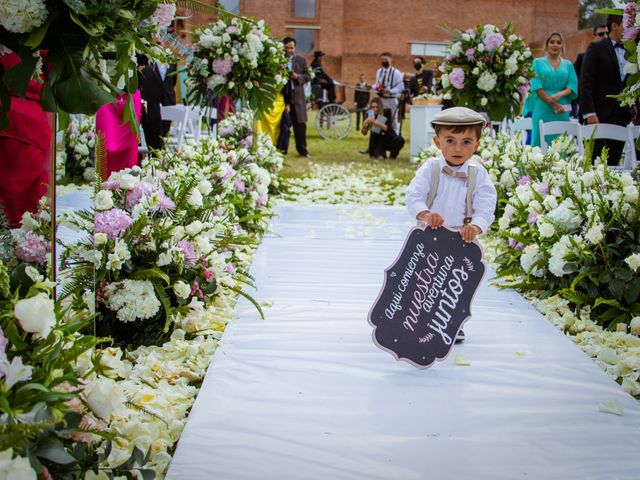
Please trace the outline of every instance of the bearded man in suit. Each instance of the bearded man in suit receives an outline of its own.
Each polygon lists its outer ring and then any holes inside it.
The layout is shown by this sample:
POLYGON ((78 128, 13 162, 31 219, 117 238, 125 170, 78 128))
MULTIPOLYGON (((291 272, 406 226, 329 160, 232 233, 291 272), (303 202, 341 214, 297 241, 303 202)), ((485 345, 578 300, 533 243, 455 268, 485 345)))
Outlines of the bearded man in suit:
MULTIPOLYGON (((609 15, 607 19, 609 38, 598 42, 592 42, 588 47, 585 53, 581 70, 579 87, 580 95, 580 108, 586 124, 607 123, 625 126, 632 120, 632 108, 625 106, 621 106, 619 101, 608 96, 620 94, 624 88, 625 78, 624 68, 626 64, 624 56, 625 52, 622 42, 623 27, 622 16, 616 15, 609 15)), ((600 155, 604 147, 608 148, 608 165, 618 165, 622 154, 624 142, 609 140, 596 140, 594 147, 594 157, 600 155)))
POLYGON ((286 87, 285 98, 285 108, 290 112, 292 121, 296 148, 299 155, 304 157, 311 158, 307 149, 306 134, 307 111, 304 84, 310 82, 311 78, 305 58, 295 54, 296 40, 290 36, 283 39, 285 54, 288 60, 289 81, 286 87))

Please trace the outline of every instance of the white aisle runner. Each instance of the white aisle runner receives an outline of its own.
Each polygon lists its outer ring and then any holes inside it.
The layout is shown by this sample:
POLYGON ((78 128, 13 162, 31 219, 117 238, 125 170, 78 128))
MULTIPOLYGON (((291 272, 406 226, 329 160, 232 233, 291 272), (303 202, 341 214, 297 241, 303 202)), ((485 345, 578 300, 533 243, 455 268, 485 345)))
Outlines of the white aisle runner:
POLYGON ((381 288, 384 270, 395 258, 411 225, 403 207, 283 206, 256 255, 252 269, 258 288, 256 299, 273 301, 264 321, 247 301, 238 304, 237 318, 227 329, 189 418, 168 473, 170 479, 266 480, 427 479, 531 479, 640 479, 640 406, 567 338, 515 293, 489 287, 489 271, 472 305, 473 317, 464 327, 468 340, 431 369, 421 370, 396 360, 373 344, 366 314, 381 288), (598 404, 616 399, 625 408, 623 417, 598 412, 598 404), (456 354, 472 362, 470 366, 456 366, 456 354), (388 221, 376 227, 375 222, 386 217, 388 221))

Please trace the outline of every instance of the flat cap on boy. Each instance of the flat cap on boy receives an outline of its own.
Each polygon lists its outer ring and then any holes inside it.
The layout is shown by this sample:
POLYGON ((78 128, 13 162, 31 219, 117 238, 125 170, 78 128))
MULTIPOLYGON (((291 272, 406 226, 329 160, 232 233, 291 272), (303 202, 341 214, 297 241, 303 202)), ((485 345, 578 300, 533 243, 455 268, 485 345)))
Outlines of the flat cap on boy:
POLYGON ((486 120, 481 114, 471 109, 464 107, 453 107, 441 111, 436 114, 431 121, 431 125, 446 125, 450 126, 461 125, 474 125, 479 124, 486 125, 486 120))

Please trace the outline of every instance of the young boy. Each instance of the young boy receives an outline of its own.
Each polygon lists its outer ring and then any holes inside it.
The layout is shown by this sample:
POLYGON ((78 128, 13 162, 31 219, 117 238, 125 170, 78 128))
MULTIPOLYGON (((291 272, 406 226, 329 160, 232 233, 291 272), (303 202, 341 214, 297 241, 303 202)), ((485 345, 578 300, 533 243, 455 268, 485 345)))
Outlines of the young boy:
MULTIPOLYGON (((485 118, 473 110, 463 107, 454 107, 442 111, 434 116, 431 124, 436 133, 433 141, 441 151, 441 156, 431 158, 420 167, 406 191, 406 202, 409 212, 418 222, 422 222, 436 230, 442 226, 459 231, 464 242, 473 242, 479 234, 487 231, 493 220, 497 199, 497 193, 485 168, 480 163, 468 161, 479 147, 481 132, 485 125, 485 118), (473 184, 471 195, 467 194, 469 182, 473 184)), ((457 342, 464 340, 464 334, 461 329, 458 335, 457 342)))

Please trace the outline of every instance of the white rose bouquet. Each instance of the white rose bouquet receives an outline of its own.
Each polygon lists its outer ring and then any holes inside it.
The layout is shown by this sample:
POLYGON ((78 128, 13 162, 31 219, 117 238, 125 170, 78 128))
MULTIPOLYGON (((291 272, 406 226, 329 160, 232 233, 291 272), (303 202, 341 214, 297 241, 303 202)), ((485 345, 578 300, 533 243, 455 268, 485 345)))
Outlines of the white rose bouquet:
POLYGON ((453 40, 448 46, 446 58, 439 68, 442 73, 443 98, 450 100, 457 106, 465 106, 481 112, 487 112, 491 119, 500 121, 505 118, 512 118, 519 113, 521 101, 526 97, 529 87, 529 80, 533 76, 531 68, 532 63, 531 54, 523 39, 515 34, 513 28, 508 24, 501 30, 492 24, 477 26, 468 30, 455 32, 453 40))

